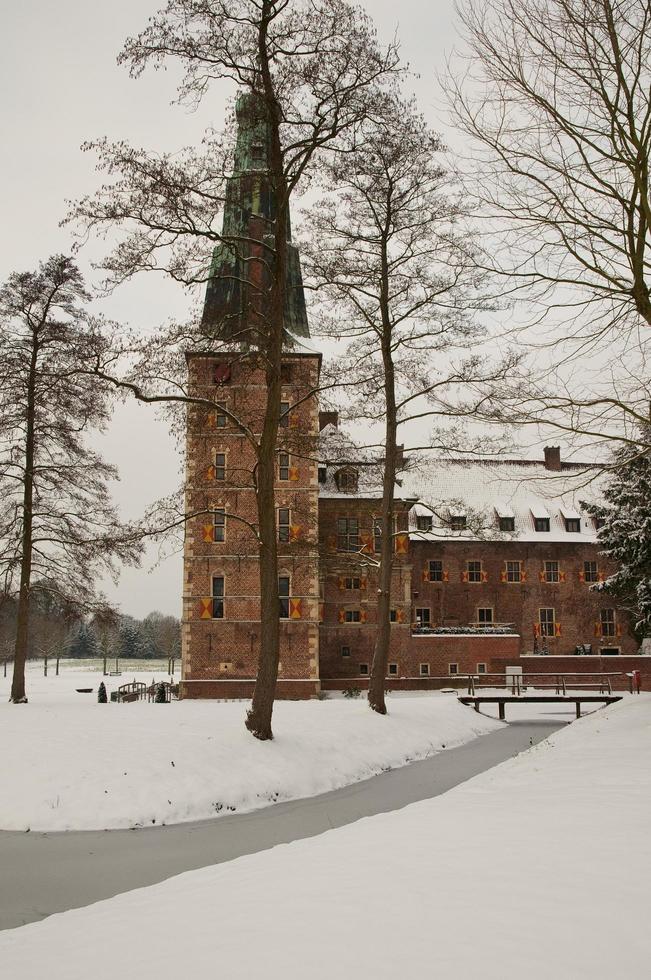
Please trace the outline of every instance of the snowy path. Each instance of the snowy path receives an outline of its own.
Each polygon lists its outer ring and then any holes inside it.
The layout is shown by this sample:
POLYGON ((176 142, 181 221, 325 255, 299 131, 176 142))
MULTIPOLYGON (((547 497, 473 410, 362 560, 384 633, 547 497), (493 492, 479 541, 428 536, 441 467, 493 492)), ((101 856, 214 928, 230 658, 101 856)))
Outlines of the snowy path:
POLYGON ((558 720, 519 721, 432 757, 319 796, 278 804, 247 813, 198 822, 136 830, 91 831, 60 833, 0 832, 0 862, 2 885, 0 889, 0 928, 7 929, 38 920, 56 912, 81 907, 126 891, 159 882, 174 875, 271 848, 275 845, 317 835, 367 816, 399 809, 414 802, 434 797, 530 747, 566 723, 568 715, 559 715, 558 720))

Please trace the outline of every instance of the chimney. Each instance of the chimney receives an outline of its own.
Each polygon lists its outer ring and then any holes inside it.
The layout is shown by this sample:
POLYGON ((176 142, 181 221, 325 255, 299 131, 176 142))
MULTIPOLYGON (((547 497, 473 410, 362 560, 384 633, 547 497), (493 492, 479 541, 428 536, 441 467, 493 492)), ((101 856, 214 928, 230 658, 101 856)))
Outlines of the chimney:
POLYGON ((560 446, 547 446, 544 448, 545 468, 552 471, 561 471, 561 465, 560 446))
POLYGON ((332 424, 336 429, 338 426, 338 411, 319 411, 319 431, 322 431, 327 425, 332 424))

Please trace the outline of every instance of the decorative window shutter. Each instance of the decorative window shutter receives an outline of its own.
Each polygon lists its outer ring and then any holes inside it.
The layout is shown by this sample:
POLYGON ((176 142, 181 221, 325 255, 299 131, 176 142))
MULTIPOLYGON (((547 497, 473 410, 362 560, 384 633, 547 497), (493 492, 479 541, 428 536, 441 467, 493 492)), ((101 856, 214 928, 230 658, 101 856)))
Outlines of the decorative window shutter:
POLYGON ((290 599, 290 619, 294 620, 298 620, 302 618, 302 600, 299 598, 295 599, 290 599))
POLYGON ((619 623, 617 623, 616 628, 616 635, 617 637, 621 637, 622 633, 621 626, 619 623))
POLYGON ((401 624, 405 622, 405 617, 404 610, 402 609, 398 609, 396 613, 396 622, 400 624, 401 624))
POLYGON ((367 587, 367 578, 368 577, 364 576, 360 578, 360 589, 364 591, 367 587))
POLYGON ((367 621, 367 612, 365 609, 361 609, 360 612, 360 623, 366 623, 367 621))
POLYGON ((482 570, 481 574, 481 578, 482 582, 487 582, 488 580, 488 572, 483 570, 482 570))
POLYGON ((291 466, 289 469, 289 479, 292 481, 299 481, 299 470, 297 466, 291 466))
POLYGON ((213 607, 213 602, 212 597, 199 599, 199 618, 203 620, 212 619, 213 607))
POLYGON ((302 526, 298 525, 292 525, 290 528, 290 542, 295 542, 299 540, 302 536, 303 530, 302 526))
POLYGON ((210 524, 211 525, 204 525, 202 531, 202 536, 203 542, 214 542, 214 525, 210 524))
POLYGON ((206 415, 206 427, 211 428, 215 428, 216 422, 216 413, 211 412, 206 415))
POLYGON ((541 628, 539 623, 534 623, 534 634, 537 638, 541 636, 541 628))
POLYGON ((564 571, 560 571, 559 574, 559 581, 562 583, 566 582, 566 574, 564 571))
POLYGON ((423 569, 422 572, 422 581, 425 582, 430 581, 430 578, 428 569, 423 569))
POLYGON ((507 583, 508 581, 507 572, 503 570, 502 570, 500 574, 500 577, 501 583, 507 583))
POLYGON ((601 623, 599 622, 595 622, 594 627, 594 634, 597 638, 602 636, 602 630, 601 623))
POLYGON ((206 474, 206 479, 209 481, 214 481, 216 472, 215 466, 211 464, 207 469, 206 474))
POLYGON ((539 572, 539 579, 542 584, 546 581, 546 577, 544 569, 539 572))
POLYGON ((338 614, 338 622, 341 624, 345 623, 345 610, 344 608, 340 608, 338 614))
POLYGON ((359 537, 360 541, 362 545, 362 552, 368 554, 372 553, 374 549, 373 542, 373 535, 367 532, 362 532, 359 537))
POLYGON ((578 578, 579 582, 584 583, 585 581, 585 574, 583 570, 578 571, 578 578))
POLYGON ((466 571, 462 571, 460 575, 460 580, 463 584, 465 581, 465 583, 469 582, 469 574, 467 570, 466 571))
POLYGON ((408 546, 409 540, 408 535, 403 533, 396 536, 396 554, 408 554, 408 546))
POLYGON ((526 583, 527 579, 527 574, 523 569, 521 572, 521 581, 522 583, 526 583))
POLYGON ((561 625, 558 621, 555 625, 555 636, 559 638, 562 634, 561 625))
POLYGON ((449 574, 447 570, 443 572, 443 582, 445 583, 449 582, 449 574))
POLYGON ((329 535, 327 538, 327 547, 328 551, 336 551, 337 544, 337 540, 336 535, 329 535))
POLYGON ((341 592, 345 589, 345 577, 343 576, 339 576, 338 579, 338 587, 341 592))
POLYGON ((318 618, 320 623, 323 623, 325 618, 325 602, 319 602, 318 607, 318 618))
POLYGON ((604 582, 606 577, 604 572, 599 571, 598 574, 598 580, 600 583, 604 582))

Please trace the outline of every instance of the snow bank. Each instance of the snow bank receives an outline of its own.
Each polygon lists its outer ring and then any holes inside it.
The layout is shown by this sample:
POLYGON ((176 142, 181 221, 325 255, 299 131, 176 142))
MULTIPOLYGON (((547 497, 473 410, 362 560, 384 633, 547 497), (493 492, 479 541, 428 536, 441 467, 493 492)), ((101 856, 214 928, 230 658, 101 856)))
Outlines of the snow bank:
POLYGON ((329 980, 333 978, 419 978, 565 980, 648 977, 651 846, 647 823, 651 809, 651 696, 642 695, 580 720, 523 754, 437 798, 305 840, 190 873, 0 935, 0 961, 11 980, 29 980, 45 974, 51 980, 115 980, 160 980, 264 977, 268 980, 329 980))
MULTIPOLYGON (((247 704, 186 701, 162 705, 144 703, 98 705, 95 694, 77 694, 75 688, 98 685, 101 675, 65 671, 58 677, 30 677, 28 706, 0 703, 0 744, 11 745, 11 767, 6 766, 0 784, 0 829, 55 831, 59 830, 118 828, 178 822, 255 809, 279 801, 319 794, 428 756, 500 727, 496 722, 458 704, 453 694, 390 699, 390 715, 384 719, 370 712, 364 699, 276 703, 274 719, 275 741, 263 744, 252 738, 243 725, 247 704)), ((131 674, 110 681, 109 688, 132 679, 131 674)), ((152 680, 149 672, 136 679, 152 680)))

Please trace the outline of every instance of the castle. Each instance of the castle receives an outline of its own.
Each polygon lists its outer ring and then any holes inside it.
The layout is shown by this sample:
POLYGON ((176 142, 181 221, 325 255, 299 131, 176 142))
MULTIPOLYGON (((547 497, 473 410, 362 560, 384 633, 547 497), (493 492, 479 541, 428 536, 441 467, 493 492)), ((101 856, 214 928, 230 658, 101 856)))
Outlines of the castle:
MULTIPOLYGON (((581 512, 580 501, 595 491, 585 484, 596 464, 563 462, 558 447, 547 447, 544 460, 449 460, 432 463, 422 472, 405 460, 396 486, 391 650, 387 684, 396 690, 438 687, 455 674, 503 673, 506 666, 523 666, 526 671, 605 671, 616 655, 618 671, 645 666, 627 614, 606 594, 593 589, 611 571, 600 555, 594 521, 581 512)), ((273 222, 274 204, 267 173, 268 136, 250 95, 238 100, 238 131, 233 172, 227 187, 223 236, 239 236, 238 249, 220 243, 214 252, 203 317, 203 331, 223 341, 223 354, 195 351, 188 356, 189 391, 216 403, 216 412, 195 407, 188 412, 186 505, 191 518, 185 527, 182 697, 250 697, 254 687, 260 638, 259 566, 254 481, 255 457, 245 431, 259 431, 265 404, 265 374, 246 341, 252 320, 241 311, 254 308, 266 274, 259 247, 273 222)), ((278 697, 308 698, 323 690, 366 686, 375 639, 380 489, 377 473, 338 429, 335 412, 319 412, 318 395, 321 355, 311 346, 298 249, 289 241, 288 301, 285 313, 286 342, 281 375, 283 393, 276 465, 276 493, 279 565, 278 585, 281 643, 278 697)))

